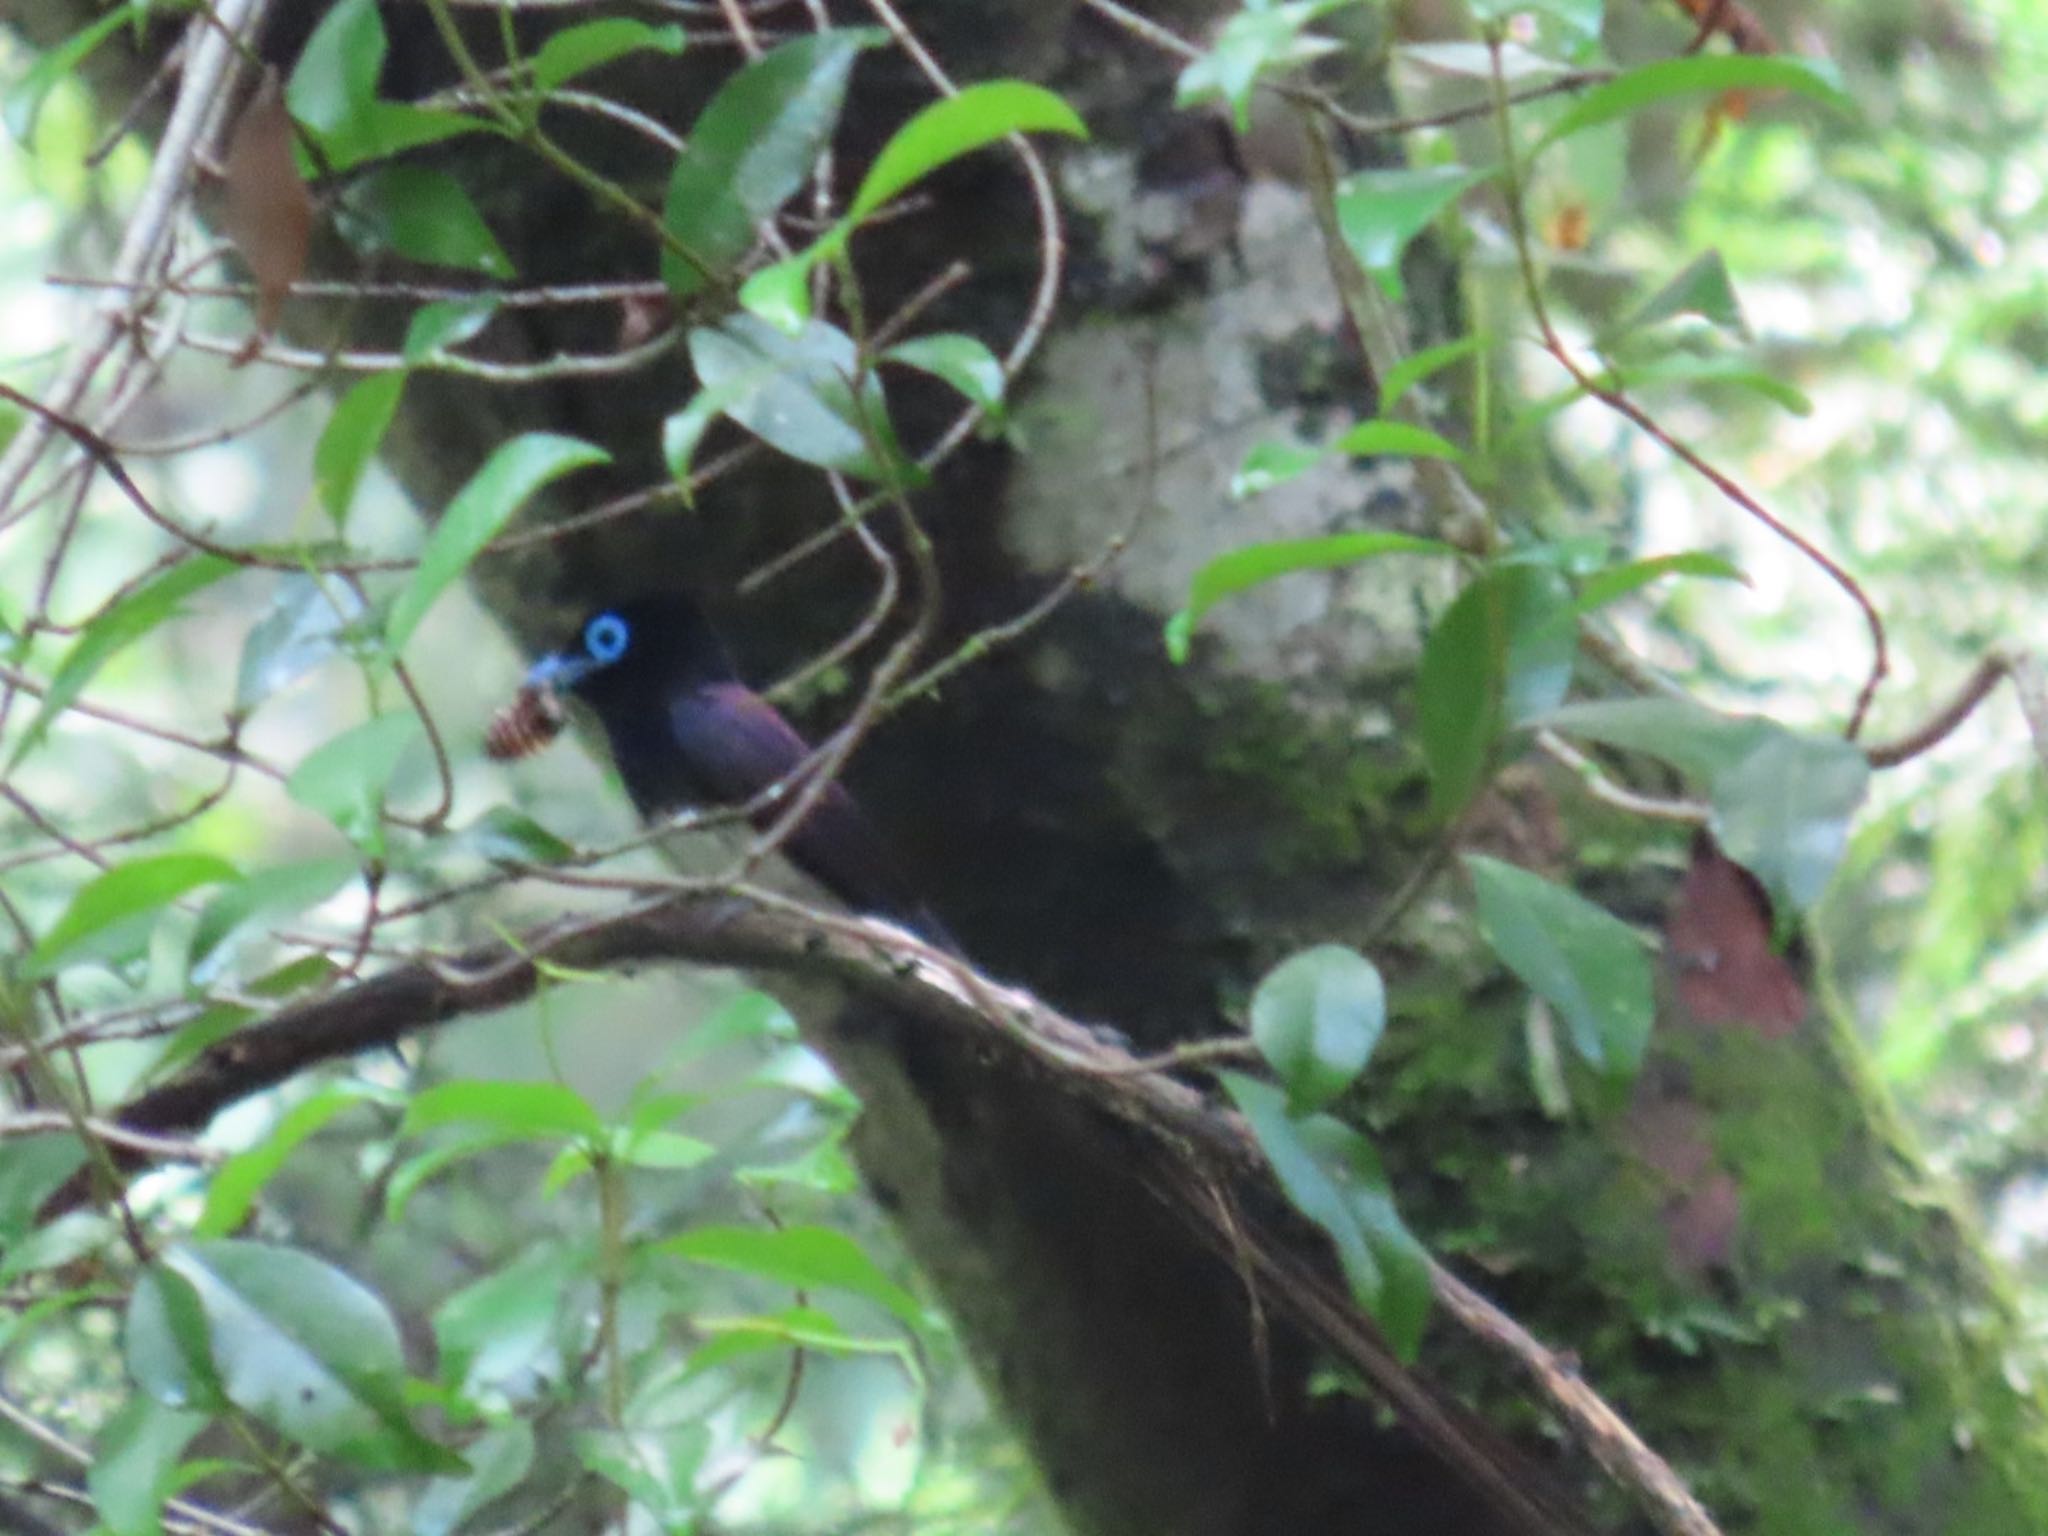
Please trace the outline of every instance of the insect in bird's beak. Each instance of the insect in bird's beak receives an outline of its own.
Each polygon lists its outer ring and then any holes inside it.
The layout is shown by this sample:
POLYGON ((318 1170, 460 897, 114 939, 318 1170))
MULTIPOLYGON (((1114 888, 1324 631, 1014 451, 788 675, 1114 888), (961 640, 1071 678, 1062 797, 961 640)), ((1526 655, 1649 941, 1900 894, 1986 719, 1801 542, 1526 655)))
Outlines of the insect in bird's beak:
POLYGON ((487 726, 484 739, 486 754, 495 761, 511 761, 532 755, 549 744, 561 731, 566 721, 566 713, 559 695, 552 687, 535 683, 530 676, 509 703, 496 712, 487 726))

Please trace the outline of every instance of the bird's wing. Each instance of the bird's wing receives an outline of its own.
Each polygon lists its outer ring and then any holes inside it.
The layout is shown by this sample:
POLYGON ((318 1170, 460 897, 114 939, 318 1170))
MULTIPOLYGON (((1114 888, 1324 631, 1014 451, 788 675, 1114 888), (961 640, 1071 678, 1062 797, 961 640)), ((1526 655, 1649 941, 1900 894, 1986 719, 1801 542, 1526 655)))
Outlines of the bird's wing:
MULTIPOLYGON (((670 725, 690 778, 705 800, 720 804, 743 804, 794 770, 811 753, 808 744, 772 706, 741 684, 716 684, 695 689, 670 703, 670 725)), ((944 934, 908 888, 887 843, 843 786, 828 784, 803 822, 782 846, 790 861, 856 910, 885 916, 938 938, 944 934)), ((754 818, 758 826, 770 825, 786 807, 777 804, 754 818)))

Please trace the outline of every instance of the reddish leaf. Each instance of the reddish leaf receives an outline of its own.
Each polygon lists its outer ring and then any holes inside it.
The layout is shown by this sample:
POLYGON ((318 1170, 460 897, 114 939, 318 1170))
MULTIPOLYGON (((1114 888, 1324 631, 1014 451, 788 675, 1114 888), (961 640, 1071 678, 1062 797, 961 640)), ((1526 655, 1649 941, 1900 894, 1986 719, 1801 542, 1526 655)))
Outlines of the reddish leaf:
POLYGON ((1667 924, 1667 955, 1679 1001, 1692 1023, 1709 1026, 1743 1025, 1768 1040, 1790 1035, 1806 1017, 1809 1001, 1793 965, 1772 946, 1772 909, 1761 887, 1751 875, 1728 859, 1704 833, 1695 842, 1692 861, 1667 924))
POLYGON ((234 127, 223 170, 226 190, 223 223, 255 279, 258 290, 254 335, 238 361, 245 361, 276 325, 289 290, 302 273, 308 256, 314 207, 293 155, 293 129, 275 69, 268 69, 234 127))

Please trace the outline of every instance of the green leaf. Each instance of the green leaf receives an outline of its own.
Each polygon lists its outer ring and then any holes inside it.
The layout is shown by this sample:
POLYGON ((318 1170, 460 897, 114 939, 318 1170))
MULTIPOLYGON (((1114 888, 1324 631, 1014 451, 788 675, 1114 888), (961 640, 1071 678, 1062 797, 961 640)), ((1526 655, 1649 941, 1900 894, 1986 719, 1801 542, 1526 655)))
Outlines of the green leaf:
POLYGON ((1398 456, 1443 459, 1455 461, 1462 459, 1462 450, 1435 432, 1399 421, 1371 420, 1355 426, 1339 438, 1333 446, 1336 451, 1359 457, 1398 456))
POLYGON ((1849 117, 1857 116, 1855 102, 1841 88, 1837 72, 1824 61, 1783 55, 1701 54, 1656 61, 1636 68, 1583 94, 1537 144, 1535 153, 1568 136, 1678 96, 1702 93, 1790 90, 1810 97, 1849 117))
POLYGON ((1259 584, 1293 572, 1335 568, 1390 554, 1456 556, 1457 549, 1439 541, 1392 532, 1367 532, 1282 541, 1247 546, 1211 560, 1193 577, 1186 606, 1169 620, 1165 630, 1168 653, 1176 663, 1186 661, 1195 624, 1217 603, 1259 584))
POLYGON ((336 404, 316 444, 313 456, 314 489, 339 534, 345 530, 348 514, 364 472, 376 454, 393 419, 405 385, 406 374, 400 369, 361 379, 346 392, 336 404))
POLYGON ((12 1249, 35 1224, 42 1203, 69 1179, 85 1160, 84 1149, 74 1134, 65 1130, 8 1139, 0 1159, 0 1249, 12 1249))
POLYGON ((1729 273, 1719 252, 1711 249, 1695 259, 1602 338, 1602 349, 1612 346, 1620 337, 1651 328, 1680 315, 1694 315, 1743 340, 1751 336, 1729 273))
POLYGON ((542 864, 558 863, 575 855, 574 847, 523 812, 503 805, 492 807, 457 834, 457 840, 487 860, 542 864))
POLYGON ((1512 865, 1475 854, 1463 857, 1475 886, 1481 932, 1505 965, 1567 1022, 1576 1052, 1594 1069, 1615 1077, 1631 1077, 1640 1066, 1654 1017, 1653 976, 1644 941, 1625 923, 1571 891, 1512 865))
POLYGON ((235 866, 220 857, 196 853, 172 853, 138 859, 101 873, 79 890, 58 920, 32 950, 23 969, 30 980, 52 975, 77 951, 95 954, 131 933, 130 920, 154 914, 192 889, 239 878, 235 866))
POLYGON ((1427 1255, 1398 1216, 1384 1171, 1368 1141, 1328 1115, 1291 1116, 1281 1089, 1237 1073, 1224 1073, 1221 1082, 1251 1128, 1291 1205, 1331 1237, 1355 1300, 1376 1321, 1399 1357, 1411 1361, 1418 1350, 1433 1291, 1427 1255))
POLYGON ((386 791, 404 753, 423 734, 417 717, 409 713, 394 713, 369 720, 336 736, 309 753, 287 779, 285 789, 291 799, 328 819, 351 841, 373 858, 382 856, 384 844, 381 817, 386 791))
POLYGON ((1249 449, 1230 483, 1229 492, 1233 500, 1243 500, 1266 492, 1297 477, 1324 460, 1328 450, 1304 444, 1262 442, 1249 449))
POLYGON ((549 37, 529 62, 535 89, 547 93, 572 78, 637 51, 655 51, 674 57, 685 50, 686 30, 679 24, 655 27, 631 18, 613 17, 567 27, 549 37))
POLYGON ((386 640, 393 652, 399 651, 442 591, 466 571, 471 562, 535 492, 559 477, 581 467, 610 461, 607 451, 580 439, 543 432, 528 432, 500 445, 455 496, 437 522, 410 585, 401 593, 389 616, 386 640))
POLYGON ((558 1243, 537 1246, 495 1271, 462 1287, 440 1303, 433 1314, 433 1328, 440 1359, 441 1379, 470 1396, 510 1389, 524 1393, 538 1376, 559 1374, 562 1353, 580 1350, 581 1341, 563 1321, 581 1309, 575 1289, 589 1271, 588 1256, 572 1247, 558 1243))
POLYGON ((53 720, 74 702, 92 678, 111 657, 181 611, 185 601, 239 569, 233 562, 214 555, 200 555, 178 564, 107 608, 86 626, 59 665, 32 720, 16 746, 7 766, 17 765, 44 736, 53 720))
POLYGON ((86 1475, 95 1510, 113 1536, 162 1536, 161 1513, 165 1501, 178 1490, 177 1472, 186 1447, 210 1421, 207 1414, 165 1407, 145 1395, 131 1398, 101 1430, 93 1459, 86 1475))
POLYGON ((831 1288, 854 1294, 879 1305, 911 1327, 920 1327, 924 1314, 913 1296, 887 1277, 854 1240, 840 1232, 820 1226, 795 1225, 774 1229, 727 1226, 704 1226, 656 1245, 656 1252, 744 1273, 805 1290, 831 1288))
POLYGON ((1391 412, 1399 400, 1418 384, 1445 368, 1481 350, 1487 340, 1483 335, 1473 334, 1428 348, 1403 359, 1392 367, 1381 381, 1379 409, 1382 414, 1391 412))
POLYGON ((1335 39, 1303 34, 1307 24, 1349 0, 1293 0, 1282 4, 1250 4, 1227 19, 1210 51, 1188 64, 1177 79, 1175 101, 1182 108, 1218 99, 1229 103, 1239 133, 1249 131, 1250 96, 1258 84, 1339 48, 1335 39))
MULTIPOLYGON (((403 1406, 404 1358, 397 1328, 378 1297, 327 1262, 299 1250, 248 1241, 201 1240, 170 1250, 152 1271, 170 1274, 191 1290, 203 1318, 205 1348, 211 1371, 226 1399, 296 1444, 376 1471, 453 1473, 465 1470, 465 1463, 414 1430, 403 1406)), ((129 1318, 131 1349, 145 1295, 161 1297, 164 1289, 138 1290, 129 1318)))
POLYGON ((714 328, 695 328, 689 335, 689 350, 704 391, 717 399, 722 413, 793 459, 878 480, 909 481, 918 474, 895 441, 879 379, 860 368, 856 347, 846 334, 820 321, 808 321, 796 335, 788 335, 750 313, 736 313, 714 328))
POLYGON ((1705 783, 1711 805, 1710 828, 1726 854, 1755 874, 1778 904, 1802 912, 1821 896, 1846 847, 1849 826, 1867 791, 1871 768, 1861 749, 1844 739, 1795 733, 1763 718, 1723 716, 1686 700, 1664 698, 1603 701, 1559 709, 1545 723, 1555 730, 1658 757, 1705 783))
POLYGON ((1085 124, 1060 97, 1027 82, 1004 80, 977 84, 923 108, 890 138, 865 177, 847 214, 816 240, 795 255, 753 274, 740 289, 743 308, 780 330, 794 334, 811 316, 807 277, 813 267, 842 253, 859 223, 940 166, 1016 132, 1051 131, 1087 138, 1085 124))
POLYGON ((193 980, 203 984, 231 957, 235 946, 231 941, 255 924, 298 915, 324 902, 360 873, 355 859, 327 858, 297 861, 253 871, 211 899, 201 911, 189 944, 187 966, 193 980))
POLYGON ((860 52, 880 39, 872 29, 836 29, 801 36, 776 47, 730 76, 699 115, 671 174, 663 215, 664 225, 709 271, 665 248, 661 257, 662 278, 680 299, 728 273, 753 248, 758 224, 775 214, 804 183, 837 125, 853 63, 860 52))
POLYGON ((923 108, 892 135, 862 181, 847 214, 847 221, 858 223, 941 166, 1016 132, 1055 132, 1086 140, 1087 126, 1062 98, 1040 86, 1017 80, 997 80, 970 86, 923 108))
MULTIPOLYGON (((1735 355, 1703 356, 1675 351, 1644 359, 1630 354, 1623 366, 1600 376, 1602 383, 1634 390, 1657 384, 1691 384, 1724 385, 1757 394, 1795 415, 1808 417, 1814 412, 1811 400, 1799 388, 1735 355)), ((1579 396, 1574 391, 1570 398, 1558 402, 1566 405, 1579 396)))
POLYGON ((281 579, 265 616, 247 633, 238 667, 235 708, 245 714, 342 650, 346 630, 360 617, 364 606, 351 587, 338 581, 325 582, 311 575, 290 572, 281 579))
POLYGON ((1352 173, 1338 184, 1335 200, 1340 233, 1354 257, 1392 299, 1399 300, 1403 292, 1399 269, 1402 256, 1409 243, 1467 189, 1492 176, 1492 171, 1448 165, 1424 168, 1371 170, 1352 173))
POLYGON ((421 306, 412 314, 400 352, 407 365, 423 363, 479 334, 492 322, 501 306, 498 298, 492 294, 475 297, 435 301, 421 306))
POLYGON ((193 1229, 196 1237, 226 1237, 242 1225, 261 1190, 281 1169, 293 1151, 342 1111, 382 1095, 365 1084, 342 1082, 321 1090, 287 1110, 267 1136, 254 1146, 225 1160, 209 1179, 205 1205, 193 1229))
POLYGON ((491 131, 491 124, 459 114, 377 100, 376 90, 389 44, 375 0, 342 0, 326 12, 302 51, 286 88, 286 102, 293 116, 318 139, 330 169, 341 172, 365 160, 393 155, 407 149, 469 133, 491 131))
POLYGON ((1001 420, 1005 382, 1002 365, 990 349, 976 337, 959 333, 942 333, 913 338, 892 346, 882 354, 882 359, 915 368, 941 379, 995 420, 1001 420))
POLYGON ((446 173, 420 165, 398 164, 383 166, 350 186, 344 203, 364 225, 374 244, 416 262, 475 271, 500 280, 514 276, 514 266, 460 183, 446 173))
POLYGON ((1577 631, 1569 586, 1557 570, 1531 564, 1500 564, 1473 580, 1440 616, 1425 643, 1417 678, 1417 734, 1431 773, 1431 804, 1436 815, 1449 818, 1469 802, 1489 774, 1494 745, 1506 729, 1555 708, 1568 692, 1577 649, 1577 631))
POLYGON ((1385 1029, 1386 997, 1380 974, 1369 960, 1342 945, 1324 944, 1295 954, 1267 974, 1257 986, 1249 1009, 1253 1040, 1288 1092, 1289 1112, 1297 1115, 1319 1109, 1351 1085, 1365 1066, 1385 1029))
POLYGON ((1746 582, 1747 578, 1739 568, 1723 557, 1706 551, 1686 551, 1633 561, 1596 571, 1581 583, 1574 609, 1581 614, 1591 612, 1668 575, 1686 575, 1719 580, 1746 582))
POLYGON ((416 1096, 407 1113, 401 1131, 410 1135, 447 1124, 480 1124, 533 1139, 567 1137, 597 1140, 605 1134, 605 1122, 582 1096, 567 1087, 552 1082, 501 1080, 467 1080, 440 1084, 416 1096))
POLYGON ((448 1536, 479 1510, 520 1485, 534 1464, 535 1439, 532 1427, 524 1419, 494 1426, 465 1447, 465 1458, 473 1469, 466 1477, 433 1479, 422 1491, 410 1510, 410 1536, 448 1536))
POLYGON ((0 112, 7 130, 24 150, 32 149, 36 123, 45 100, 60 81, 78 76, 83 62, 119 28, 150 12, 150 0, 128 0, 69 36, 63 42, 38 55, 6 92, 4 112, 0 112))
POLYGON ((883 1355, 895 1359, 914 1382, 922 1379, 916 1356, 896 1337, 868 1337, 851 1334, 831 1315, 812 1307, 792 1307, 771 1313, 735 1318, 698 1317, 697 1325, 712 1341, 691 1352, 686 1375, 693 1377, 727 1365, 737 1359, 766 1351, 783 1352, 795 1347, 831 1356, 883 1355))

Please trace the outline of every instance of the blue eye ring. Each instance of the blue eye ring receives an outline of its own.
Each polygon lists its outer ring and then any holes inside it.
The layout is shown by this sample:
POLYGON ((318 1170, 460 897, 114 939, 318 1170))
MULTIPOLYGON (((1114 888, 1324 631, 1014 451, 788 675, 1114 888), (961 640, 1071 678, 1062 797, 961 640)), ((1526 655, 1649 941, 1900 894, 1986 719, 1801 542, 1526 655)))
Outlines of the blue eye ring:
POLYGON ((629 626, 617 614, 605 613, 594 618, 586 626, 583 639, 586 651, 595 662, 605 665, 617 661, 628 648, 630 636, 629 626))

